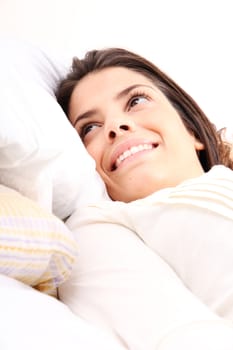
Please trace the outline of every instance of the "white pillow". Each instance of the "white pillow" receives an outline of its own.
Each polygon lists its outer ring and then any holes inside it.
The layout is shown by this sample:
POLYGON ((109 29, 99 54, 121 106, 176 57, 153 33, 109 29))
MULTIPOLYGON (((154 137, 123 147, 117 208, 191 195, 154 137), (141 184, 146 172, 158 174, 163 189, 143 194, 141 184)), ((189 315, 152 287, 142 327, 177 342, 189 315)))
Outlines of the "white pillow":
POLYGON ((70 124, 55 98, 54 89, 58 81, 67 71, 72 59, 66 59, 61 55, 44 50, 30 43, 0 37, 0 126, 0 183, 13 188, 51 210, 58 216, 63 219, 71 214, 75 206, 82 205, 90 199, 95 198, 102 194, 104 186, 96 172, 94 162, 87 153, 75 130, 70 124))

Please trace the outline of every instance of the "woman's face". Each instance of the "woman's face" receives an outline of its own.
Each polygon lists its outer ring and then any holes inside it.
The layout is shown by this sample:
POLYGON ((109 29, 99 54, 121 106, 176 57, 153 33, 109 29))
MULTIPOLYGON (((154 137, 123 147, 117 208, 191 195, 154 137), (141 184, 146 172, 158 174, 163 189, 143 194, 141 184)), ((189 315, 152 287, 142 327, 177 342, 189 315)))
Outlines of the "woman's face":
POLYGON ((203 149, 203 145, 188 132, 175 109, 164 95, 149 79, 137 72, 121 67, 113 67, 89 74, 80 81, 75 88, 71 97, 69 116, 70 120, 80 135, 87 150, 96 162, 96 168, 106 185, 109 194, 112 199, 127 202, 144 197, 162 188, 174 186, 187 179, 201 175, 203 171, 197 155, 197 151, 203 149))

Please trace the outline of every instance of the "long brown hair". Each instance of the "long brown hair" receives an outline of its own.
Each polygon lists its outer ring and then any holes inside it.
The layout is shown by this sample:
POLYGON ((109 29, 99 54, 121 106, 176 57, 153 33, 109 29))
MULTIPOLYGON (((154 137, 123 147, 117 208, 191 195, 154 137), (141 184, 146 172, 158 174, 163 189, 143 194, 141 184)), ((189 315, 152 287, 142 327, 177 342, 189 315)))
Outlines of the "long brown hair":
POLYGON ((56 94, 57 100, 68 117, 70 99, 73 91, 78 82, 88 74, 95 71, 99 71, 105 68, 112 67, 124 67, 137 72, 143 75, 152 81, 164 94, 177 111, 187 129, 204 145, 204 149, 200 151, 198 155, 204 171, 208 171, 213 165, 222 164, 233 169, 233 160, 231 157, 231 145, 225 141, 222 136, 224 130, 217 131, 215 125, 211 123, 204 113, 190 95, 188 94, 169 77, 151 62, 139 55, 121 48, 111 48, 100 50, 94 50, 87 52, 84 59, 74 58, 71 69, 66 78, 59 83, 56 94))

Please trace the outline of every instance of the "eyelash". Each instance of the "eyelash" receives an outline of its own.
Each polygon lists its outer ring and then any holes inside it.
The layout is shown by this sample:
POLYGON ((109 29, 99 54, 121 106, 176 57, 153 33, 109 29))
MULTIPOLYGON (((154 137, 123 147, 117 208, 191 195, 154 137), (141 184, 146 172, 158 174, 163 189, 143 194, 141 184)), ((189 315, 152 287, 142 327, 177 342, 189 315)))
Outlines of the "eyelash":
POLYGON ((85 136, 89 133, 87 132, 86 132, 89 126, 90 127, 97 125, 96 126, 100 123, 93 122, 89 122, 91 123, 87 123, 81 126, 80 127, 78 131, 79 137, 80 135, 81 140, 84 140, 85 136))
POLYGON ((136 98, 138 98, 142 97, 149 101, 150 99, 149 95, 144 92, 145 91, 138 90, 134 90, 130 92, 129 101, 128 99, 127 107, 132 109, 131 104, 136 98))
MULTIPOLYGON (((150 96, 143 91, 139 90, 134 90, 130 92, 126 106, 127 111, 128 110, 131 108, 133 108, 133 106, 131 106, 132 102, 136 100, 137 98, 141 98, 142 97, 149 101, 150 100, 150 96)), ((88 123, 81 125, 78 131, 80 137, 83 141, 88 132, 86 134, 86 129, 87 131, 88 127, 97 126, 101 124, 96 122, 95 122, 92 122, 88 123)))

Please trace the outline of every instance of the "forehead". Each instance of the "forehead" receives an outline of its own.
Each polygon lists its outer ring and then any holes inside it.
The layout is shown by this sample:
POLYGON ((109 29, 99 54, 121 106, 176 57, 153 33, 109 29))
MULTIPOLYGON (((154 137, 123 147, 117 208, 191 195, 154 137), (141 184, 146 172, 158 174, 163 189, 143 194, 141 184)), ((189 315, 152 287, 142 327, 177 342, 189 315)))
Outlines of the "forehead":
POLYGON ((80 100, 86 96, 98 93, 98 95, 103 94, 114 94, 131 85, 138 84, 146 84, 154 87, 154 85, 151 80, 150 80, 142 74, 133 70, 122 67, 112 67, 108 68, 105 68, 101 70, 90 73, 79 81, 77 85, 74 90, 73 94, 78 95, 80 100))

